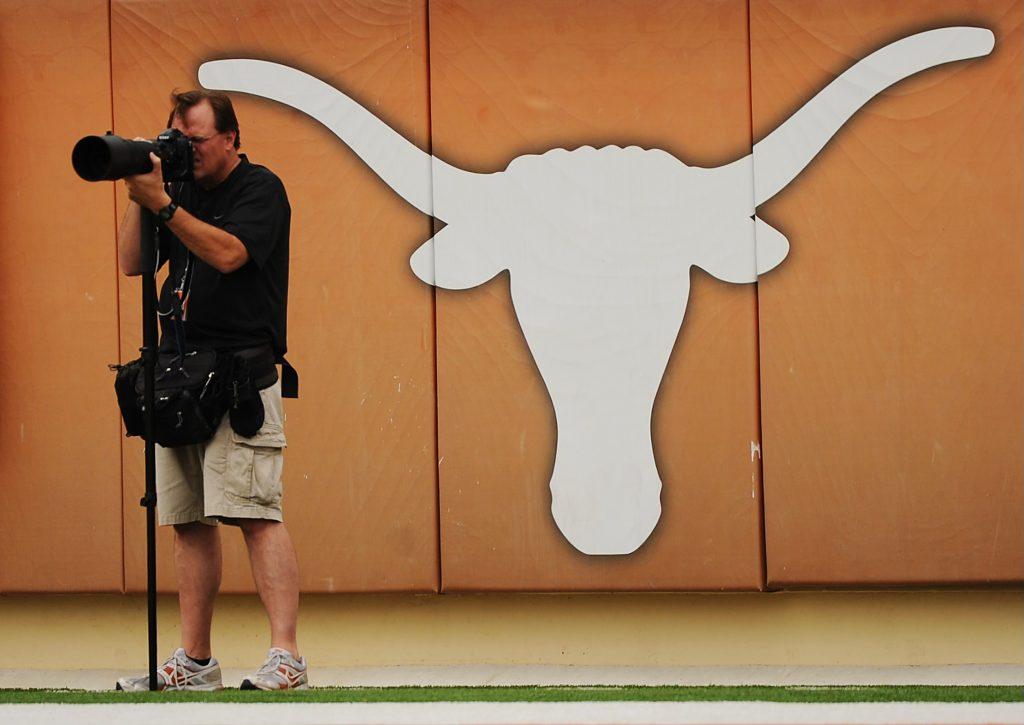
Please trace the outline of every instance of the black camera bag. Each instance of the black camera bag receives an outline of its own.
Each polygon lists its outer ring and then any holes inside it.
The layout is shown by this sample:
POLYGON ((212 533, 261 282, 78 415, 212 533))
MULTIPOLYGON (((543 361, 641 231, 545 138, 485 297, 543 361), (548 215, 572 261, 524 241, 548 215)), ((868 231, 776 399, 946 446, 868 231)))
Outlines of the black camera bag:
MULTIPOLYGON (((154 439, 157 444, 170 448, 205 442, 212 437, 230 404, 230 356, 218 355, 214 350, 197 350, 180 355, 161 352, 158 357, 154 391, 154 439)), ((127 435, 145 437, 144 414, 144 366, 141 358, 116 367, 115 389, 127 435)))

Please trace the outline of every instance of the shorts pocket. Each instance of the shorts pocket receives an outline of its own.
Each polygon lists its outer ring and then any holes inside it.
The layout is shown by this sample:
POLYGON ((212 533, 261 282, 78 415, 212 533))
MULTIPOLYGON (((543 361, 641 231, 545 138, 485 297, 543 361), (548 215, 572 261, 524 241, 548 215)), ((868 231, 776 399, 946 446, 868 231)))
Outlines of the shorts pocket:
POLYGON ((243 505, 278 506, 282 496, 281 478, 283 467, 283 448, 287 446, 283 429, 277 424, 268 421, 254 436, 247 438, 230 431, 231 442, 227 460, 226 473, 228 480, 225 490, 229 498, 243 505))

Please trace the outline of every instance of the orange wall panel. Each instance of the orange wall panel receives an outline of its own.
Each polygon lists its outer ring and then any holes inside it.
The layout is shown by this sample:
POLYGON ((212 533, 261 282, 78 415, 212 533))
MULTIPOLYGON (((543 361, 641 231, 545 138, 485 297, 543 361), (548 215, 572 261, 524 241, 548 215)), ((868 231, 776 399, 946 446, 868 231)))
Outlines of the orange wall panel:
MULTIPOLYGON (((297 548, 303 592, 434 591, 437 579, 433 293, 409 272, 408 255, 430 235, 430 222, 388 189, 332 134, 305 115, 276 103, 236 94, 244 153, 281 176, 292 206, 288 358, 301 373, 300 399, 286 401, 285 518, 297 548)), ((428 146, 426 11, 423 3, 231 1, 222 3, 138 1, 115 1, 112 12, 115 125, 119 134, 152 136, 166 120, 170 89, 197 87, 196 68, 205 60, 229 57, 271 60, 300 68, 350 92, 421 147, 428 146)), ((142 442, 134 438, 125 445, 126 582, 131 591, 145 588, 144 514, 136 504, 143 487, 142 442)), ((225 556, 224 591, 253 591, 244 544, 236 528, 222 527, 225 556)), ((123 355, 134 356, 139 340, 139 284, 122 284, 123 355)), ((174 588, 171 531, 160 530, 159 586, 165 590, 174 588)), ((127 198, 118 186, 122 210, 127 198)))
POLYGON ((854 61, 899 37, 950 24, 993 29, 997 45, 990 56, 936 68, 900 83, 867 104, 790 186, 757 211, 790 238, 790 258, 759 282, 768 579, 771 587, 1006 582, 1024 580, 1024 468, 1020 443, 1024 412, 1022 382, 1022 232, 1022 4, 1014 0, 978 2, 864 0, 839 13, 830 1, 754 1, 751 10, 754 137, 759 140, 854 61))
MULTIPOLYGON (((8 201, 0 207, 0 339, 6 343, 0 377, 0 591, 143 591, 145 578, 142 441, 122 438, 107 363, 138 356, 141 285, 116 274, 115 226, 126 203, 123 185, 81 183, 69 168, 70 149, 79 136, 106 131, 150 137, 164 126, 170 89, 195 87, 198 64, 218 57, 273 60, 307 71, 342 90, 416 145, 472 173, 496 173, 521 154, 610 145, 663 149, 690 166, 715 167, 739 158, 850 64, 898 37, 945 25, 984 25, 997 35, 991 56, 928 70, 885 91, 856 114, 799 177, 757 212, 790 239, 790 255, 755 286, 726 284, 694 268, 686 313, 655 402, 650 430, 662 489, 660 522, 649 539, 631 556, 587 556, 571 546, 552 519, 550 481, 558 437, 553 404, 512 305, 508 273, 467 291, 433 290, 411 273, 408 256, 432 233, 430 219, 405 203, 328 130, 292 108, 236 93, 244 151, 282 177, 293 207, 288 357, 300 371, 302 398, 287 403, 286 519, 298 549, 303 591, 688 590, 1024 582, 1024 457, 1018 444, 1024 425, 1024 136, 1021 125, 1024 6, 1013 0, 913 0, 899 5, 869 0, 839 10, 828 0, 749 0, 715 2, 430 0, 402 2, 232 0, 217 4, 163 0, 51 1, 0 6, 0 185, 8 201)), ((240 532, 224 526, 226 593, 254 590, 240 532)), ((159 532, 159 587, 174 589, 171 531, 159 532)))
POLYGON ((0 455, 0 591, 105 592, 122 590, 120 452, 120 423, 107 364, 118 360, 113 196, 109 186, 83 183, 71 170, 70 151, 79 137, 111 128, 107 2, 92 0, 50 0, 43 2, 6 2, 0 5, 0 183, 5 201, 0 206, 0 287, 4 301, 0 308, 0 455))
MULTIPOLYGON (((688 310, 656 400, 652 426, 656 462, 663 484, 661 521, 645 544, 629 556, 589 556, 574 549, 554 525, 549 487, 557 436, 553 406, 512 308, 508 273, 470 291, 437 291, 439 455, 443 589, 448 590, 621 590, 758 589, 762 581, 759 462, 750 452, 758 436, 755 300, 752 286, 730 286, 694 269, 688 310)), ((689 165, 716 166, 750 153, 746 2, 601 2, 576 3, 437 0, 430 3, 432 140, 435 155, 463 169, 480 173, 500 171, 519 154, 610 144, 664 149, 689 165)))

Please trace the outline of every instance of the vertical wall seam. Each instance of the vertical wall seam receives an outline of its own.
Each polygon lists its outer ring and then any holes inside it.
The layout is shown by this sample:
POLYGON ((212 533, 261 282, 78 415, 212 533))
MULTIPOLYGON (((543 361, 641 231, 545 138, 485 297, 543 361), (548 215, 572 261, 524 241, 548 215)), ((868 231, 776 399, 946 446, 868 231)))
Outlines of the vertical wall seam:
MULTIPOLYGON (((761 451, 757 459, 758 484, 761 492, 758 501, 758 513, 760 528, 760 586, 762 590, 768 590, 767 557, 767 526, 765 516, 765 504, 766 490, 764 472, 763 379, 761 365, 761 341, 759 281, 754 282, 754 312, 756 396, 757 441, 761 451)), ((748 80, 748 107, 750 131, 752 182, 756 172, 756 165, 753 158, 754 135, 753 106, 752 47, 751 0, 746 0, 748 80)), ((755 276, 757 271, 756 254, 756 226, 754 232, 754 248, 755 276)))
MULTIPOLYGON (((126 558, 124 489, 125 488, 124 451, 124 438, 121 434, 121 421, 118 415, 116 433, 118 439, 120 504, 121 572, 121 584, 120 589, 122 594, 126 592, 126 558)), ((118 224, 116 198, 116 184, 111 184, 112 204, 112 212, 114 219, 114 276, 116 335, 116 358, 119 363, 123 363, 121 348, 120 276, 117 249, 118 224)), ((109 129, 114 131, 114 91, 113 68, 112 27, 112 0, 107 0, 108 20, 108 73, 110 108, 109 129)))
MULTIPOLYGON (((438 340, 437 285, 431 285, 431 303, 433 322, 433 341, 434 405, 434 471, 435 493, 436 555, 436 591, 441 594, 444 590, 443 581, 441 511, 439 452, 439 411, 438 340)), ((424 0, 423 8, 424 14, 425 40, 427 135, 427 151, 432 156, 433 129, 432 124, 432 96, 430 14, 430 0, 424 0)), ((436 233, 436 220, 431 218, 431 235, 436 233)), ((433 180, 431 179, 432 209, 433 207, 433 180)), ((431 176, 433 168, 431 164, 431 176)))

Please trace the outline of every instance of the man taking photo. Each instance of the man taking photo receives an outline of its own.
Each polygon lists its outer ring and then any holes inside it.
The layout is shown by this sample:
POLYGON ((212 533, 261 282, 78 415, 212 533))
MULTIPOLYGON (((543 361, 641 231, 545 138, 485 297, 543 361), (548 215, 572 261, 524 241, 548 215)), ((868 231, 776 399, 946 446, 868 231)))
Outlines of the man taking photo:
MULTIPOLYGON (((262 426, 240 435, 227 414, 206 443, 156 449, 157 499, 160 525, 173 525, 182 637, 181 647, 157 669, 158 690, 214 690, 223 687, 220 666, 211 654, 211 630, 214 602, 220 586, 222 562, 219 523, 240 527, 247 545, 253 577, 270 622, 271 636, 267 661, 241 683, 241 688, 271 690, 307 687, 307 666, 297 646, 298 568, 295 552, 282 516, 283 415, 282 384, 274 364, 284 360, 286 341, 290 208, 282 182, 272 172, 240 155, 239 125, 230 99, 223 93, 196 90, 173 94, 169 125, 189 137, 194 154, 194 181, 164 185, 160 160, 152 154, 153 172, 124 178, 131 201, 118 234, 119 265, 125 275, 155 274, 140 267, 140 206, 151 210, 162 222, 159 237, 159 261, 169 261, 169 272, 160 293, 161 353, 171 351, 185 339, 189 349, 211 350, 246 361, 263 407, 262 426)), ((118 679, 117 690, 149 691, 149 675, 118 679)))

